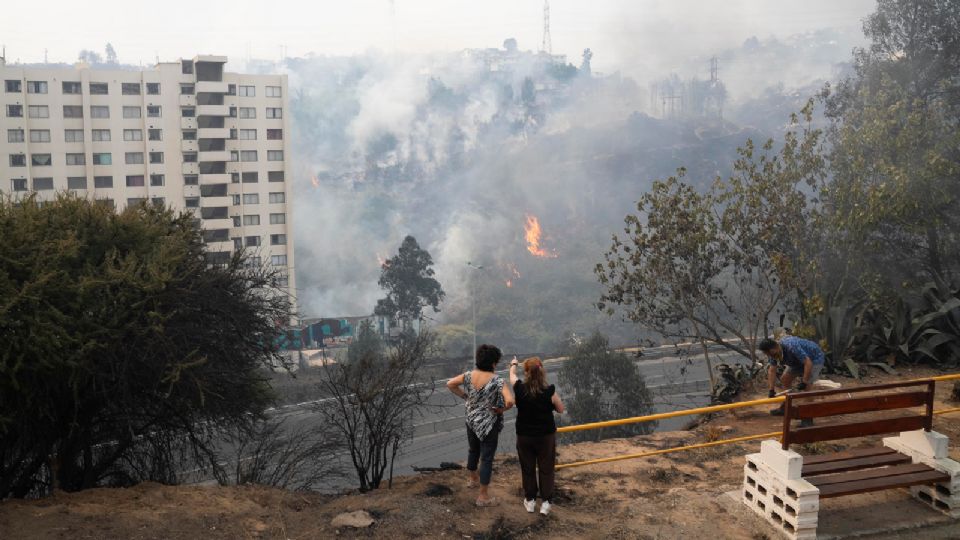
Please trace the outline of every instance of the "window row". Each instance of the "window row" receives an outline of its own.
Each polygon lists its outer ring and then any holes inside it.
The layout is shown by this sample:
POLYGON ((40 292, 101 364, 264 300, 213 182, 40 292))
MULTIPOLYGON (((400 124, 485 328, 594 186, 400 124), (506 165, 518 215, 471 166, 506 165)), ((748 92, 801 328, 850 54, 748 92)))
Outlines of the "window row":
MULTIPOLYGON (((49 106, 45 105, 28 105, 28 118, 45 119, 50 117, 49 106)), ((62 109, 63 118, 83 118, 83 107, 79 105, 64 105, 62 109)), ((89 110, 90 118, 110 118, 110 106, 90 105, 89 110)), ((122 116, 126 119, 136 119, 142 117, 142 108, 138 106, 122 106, 122 116)), ((6 109, 6 116, 12 118, 23 118, 23 105, 7 104, 6 109)), ((161 117, 161 107, 157 105, 149 105, 145 107, 147 117, 154 118, 161 117)))
MULTIPOLYGON (((30 143, 38 143, 51 142, 51 130, 45 129, 30 129, 30 143)), ((64 134, 64 142, 84 142, 84 129, 65 129, 64 134)), ((110 129, 92 129, 91 134, 92 141, 101 142, 107 142, 112 140, 110 129)), ((123 141, 144 141, 142 129, 123 129, 123 141)), ((20 128, 7 130, 7 139, 9 143, 25 142, 25 131, 20 128)), ((151 141, 162 141, 162 129, 147 129, 147 138, 151 141)))
MULTIPOLYGON (((236 162, 236 161, 245 162, 254 162, 258 161, 258 150, 230 150, 230 160, 236 162)), ((267 150, 267 161, 283 161, 284 155, 282 150, 267 150)))
MULTIPOLYGON (((54 190, 53 178, 47 177, 34 177, 32 184, 32 191, 54 190)), ((67 189, 72 190, 89 189, 88 179, 85 175, 75 177, 67 177, 67 189)), ((126 175, 124 179, 126 187, 146 187, 147 178, 143 175, 126 175)), ((94 176, 93 188, 114 188, 114 178, 111 176, 94 176)), ((11 179, 11 190, 16 192, 28 190, 27 178, 11 179)), ((149 186, 154 187, 161 187, 165 185, 165 176, 161 174, 149 175, 149 186)))
MULTIPOLYGON (((160 83, 146 83, 142 86, 140 82, 121 82, 120 86, 122 95, 142 95, 144 85, 147 95, 160 95, 160 83)), ((237 85, 230 84, 228 90, 227 95, 238 95, 242 97, 256 97, 256 85, 237 85)), ((26 81, 27 92, 34 94, 48 94, 48 81, 26 81)), ((109 82, 88 82, 88 92, 92 95, 109 95, 109 82)), ((80 81, 62 81, 61 86, 62 94, 81 94, 83 89, 80 81)), ((23 89, 23 81, 7 79, 5 83, 5 89, 7 93, 21 93, 23 89)), ((264 86, 265 97, 282 97, 282 86, 264 86)), ((191 95, 195 93, 195 85, 191 83, 180 83, 181 94, 191 95)))
MULTIPOLYGON (((260 198, 258 193, 249 193, 245 194, 232 194, 233 206, 239 206, 241 203, 245 205, 254 205, 260 203, 260 198)), ((285 192, 270 192, 268 195, 268 202, 272 204, 281 203, 285 202, 285 192)))
MULTIPOLYGON (((46 153, 32 153, 30 157, 31 166, 52 166, 52 154, 46 153)), ((112 153, 92 153, 92 165, 112 165, 112 153)), ((144 164, 144 152, 125 152, 124 157, 124 164, 144 164)), ((86 165, 86 155, 82 153, 66 153, 66 165, 86 165)), ((26 154, 9 154, 9 167, 25 167, 27 160, 26 154)), ((164 164, 164 152, 147 152, 148 159, 150 164, 164 164)))
MULTIPOLYGON (((232 238, 236 250, 242 249, 245 247, 258 247, 262 245, 261 242, 262 237, 258 236, 246 236, 241 238, 238 237, 232 238)), ((286 234, 269 234, 270 245, 287 245, 287 238, 286 234)), ((286 265, 286 258, 285 254, 284 257, 282 265, 286 265)))
MULTIPOLYGON (((261 224, 261 216, 258 214, 246 214, 242 216, 233 216, 232 218, 234 227, 249 226, 257 226, 261 224)), ((285 224, 286 222, 284 213, 269 213, 269 222, 271 225, 278 224, 285 224)))
MULTIPOLYGON (((259 183, 259 173, 256 171, 247 171, 249 172, 236 173, 238 172, 231 173, 231 183, 259 183)), ((284 175, 284 171, 268 171, 267 176, 268 182, 282 182, 285 180, 284 175)))

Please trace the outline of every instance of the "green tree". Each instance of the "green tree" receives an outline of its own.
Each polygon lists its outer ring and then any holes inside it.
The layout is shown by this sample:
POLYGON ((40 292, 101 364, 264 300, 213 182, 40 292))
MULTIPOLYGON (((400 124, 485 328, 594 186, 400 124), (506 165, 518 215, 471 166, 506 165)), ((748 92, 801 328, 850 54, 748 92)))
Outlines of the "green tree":
POLYGON ((249 266, 241 254, 216 267, 207 263, 202 236, 192 216, 145 204, 116 214, 106 205, 65 196, 41 205, 31 199, 0 202, 0 336, 0 498, 45 493, 52 487, 70 490, 148 480, 175 482, 179 466, 208 466, 220 474, 215 441, 229 429, 249 427, 272 398, 261 367, 282 362, 272 343, 289 315, 289 301, 271 287, 274 276, 262 268, 249 266))
MULTIPOLYGON (((652 396, 637 366, 624 354, 610 350, 608 339, 597 331, 587 339, 574 345, 571 357, 561 368, 558 378, 564 392, 563 397, 572 425, 651 414, 653 410, 652 396)), ((600 429, 571 432, 564 439, 570 441, 599 440, 603 438, 625 437, 652 433, 656 426, 656 421, 600 429)))
POLYGON ((405 323, 420 318, 424 307, 431 306, 434 312, 439 312, 439 305, 445 295, 439 282, 434 277, 433 262, 429 253, 421 248, 414 237, 406 235, 400 247, 398 254, 383 263, 378 285, 387 292, 387 297, 378 300, 374 314, 398 319, 405 323))

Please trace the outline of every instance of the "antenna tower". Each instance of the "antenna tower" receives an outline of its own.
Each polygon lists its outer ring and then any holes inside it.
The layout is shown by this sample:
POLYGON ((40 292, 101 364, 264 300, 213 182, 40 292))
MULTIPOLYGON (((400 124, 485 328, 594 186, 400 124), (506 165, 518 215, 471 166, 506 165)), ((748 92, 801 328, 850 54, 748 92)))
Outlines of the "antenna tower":
POLYGON ((548 54, 552 54, 552 47, 550 29, 550 13, 549 0, 544 0, 543 19, 543 34, 541 50, 548 54))

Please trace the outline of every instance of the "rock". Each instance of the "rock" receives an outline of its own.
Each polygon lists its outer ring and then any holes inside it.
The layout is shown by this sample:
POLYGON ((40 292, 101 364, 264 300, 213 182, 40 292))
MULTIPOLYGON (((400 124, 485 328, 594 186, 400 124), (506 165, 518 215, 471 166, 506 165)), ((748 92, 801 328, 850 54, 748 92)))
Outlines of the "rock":
POLYGON ((369 513, 363 510, 358 510, 358 511, 342 513, 334 517, 331 523, 332 527, 341 527, 364 528, 368 527, 373 524, 374 520, 369 513))
POLYGON ((438 497, 452 495, 453 493, 451 488, 443 484, 431 483, 428 487, 424 492, 424 495, 431 497, 438 497))

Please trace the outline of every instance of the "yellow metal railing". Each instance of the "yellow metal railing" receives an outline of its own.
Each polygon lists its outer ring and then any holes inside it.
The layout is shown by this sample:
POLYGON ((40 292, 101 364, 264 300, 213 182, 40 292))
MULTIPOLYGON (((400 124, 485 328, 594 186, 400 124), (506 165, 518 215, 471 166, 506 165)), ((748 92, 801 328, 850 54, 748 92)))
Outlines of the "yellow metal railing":
MULTIPOLYGON (((558 428, 557 432, 562 433, 639 423, 690 415, 708 413, 782 402, 786 398, 780 396, 772 398, 760 399, 737 403, 712 406, 621 419, 583 424, 558 428)), ((672 448, 655 450, 631 454, 582 461, 556 465, 556 469, 560 469, 639 458, 737 443, 782 436, 782 431, 767 433, 720 440, 672 448)), ((960 373, 912 380, 908 382, 960 380, 960 373)), ((960 412, 960 407, 932 411, 934 415, 947 414, 960 412)))

